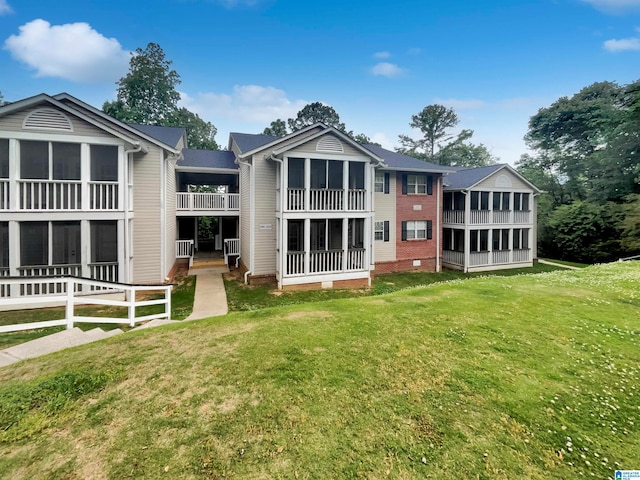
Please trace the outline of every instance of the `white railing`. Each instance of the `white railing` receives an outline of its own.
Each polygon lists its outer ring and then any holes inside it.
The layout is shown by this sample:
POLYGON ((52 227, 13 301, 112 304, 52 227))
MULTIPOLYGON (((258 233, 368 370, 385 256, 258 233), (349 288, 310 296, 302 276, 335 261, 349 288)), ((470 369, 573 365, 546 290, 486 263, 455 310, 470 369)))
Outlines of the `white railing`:
POLYGON ((489 210, 470 210, 470 224, 489 224, 489 210))
POLYGON ((493 210, 492 213, 492 219, 494 224, 503 224, 510 223, 511 211, 509 210, 493 210))
POLYGON ((343 210, 344 196, 344 190, 340 189, 310 189, 310 210, 316 210, 339 211, 343 210))
POLYGON ((224 239, 224 256, 225 264, 229 265, 228 264, 228 258, 231 256, 235 256, 240 257, 240 238, 235 238, 233 239, 224 239))
MULTIPOLYGON (((0 280, 0 298, 5 297, 10 295, 9 286, 4 284, 0 280)), ((10 276, 10 269, 7 267, 3 267, 1 268, 0 269, 0 277, 6 277, 10 276)))
POLYGON ((0 182, 0 210, 8 210, 10 207, 10 200, 9 191, 10 193, 9 184, 9 180, 1 179, 0 182))
POLYGON ((117 262, 104 262, 102 263, 93 263, 89 264, 90 276, 92 279, 97 280, 111 282, 119 282, 119 267, 117 262))
POLYGON ((193 263, 194 245, 194 240, 176 240, 176 258, 189 258, 189 267, 192 267, 193 263))
POLYGON ((464 224, 464 210, 445 210, 443 213, 443 222, 451 224, 464 224))
POLYGON ((496 251, 492 251, 492 263, 495 264, 505 264, 510 263, 510 251, 508 250, 494 250, 496 251))
POLYGON ((239 194, 214 193, 200 192, 178 192, 176 195, 176 209, 180 211, 232 211, 239 210, 240 197, 239 194))
POLYGON ((19 209, 32 211, 49 210, 82 210, 81 194, 82 190, 82 184, 80 181, 40 180, 19 180, 19 209))
POLYGON ((0 284, 4 287, 8 287, 15 291, 33 291, 38 290, 40 285, 54 284, 60 285, 60 289, 53 290, 48 293, 41 293, 33 296, 19 295, 0 299, 0 307, 33 308, 40 306, 49 306, 53 303, 61 303, 65 305, 65 315, 63 319, 52 320, 0 326, 0 333, 10 332, 65 325, 68 329, 73 328, 74 323, 98 323, 129 324, 132 328, 137 323, 161 318, 170 319, 171 313, 171 285, 133 285, 107 282, 75 277, 41 277, 37 278, 17 277, 5 277, 0 284), (127 311, 127 317, 97 317, 79 316, 75 314, 75 308, 77 304, 126 307, 127 311), (124 292, 126 300, 116 300, 78 294, 82 291, 101 291, 124 292), (164 305, 164 312, 140 316, 136 316, 136 308, 153 305, 164 305), (141 291, 157 291, 162 292, 164 298, 148 300, 136 300, 136 294, 141 291))
POLYGON ((328 250, 326 251, 311 251, 309 257, 309 267, 310 273, 326 273, 342 271, 343 250, 328 250))
POLYGON ((448 250, 443 250, 443 263, 455 265, 464 266, 464 252, 448 250))
POLYGON ((366 207, 366 191, 363 189, 354 190, 348 190, 348 210, 353 211, 364 211, 366 207))
POLYGON ((288 252, 286 259, 287 264, 286 267, 286 275, 301 275, 305 273, 305 265, 304 267, 305 259, 305 252, 288 252))
POLYGON ((289 188, 287 191, 287 209, 290 211, 305 211, 304 193, 304 189, 296 188, 289 188))
POLYGON ((20 267, 17 268, 19 276, 24 277, 47 276, 58 276, 62 275, 81 276, 82 270, 82 266, 79 264, 66 264, 63 265, 28 266, 20 267))
POLYGON ((349 249, 348 251, 347 264, 346 268, 348 271, 361 270, 366 269, 366 249, 349 249))
POLYGON ((531 249, 515 249, 517 250, 513 250, 513 262, 527 262, 531 261, 531 249))
POLYGON ((524 224, 531 223, 531 211, 517 210, 513 212, 514 214, 514 218, 513 222, 516 224, 524 224))
POLYGON ((489 263, 489 251, 485 252, 475 252, 470 254, 469 266, 473 266, 488 265, 489 263))
POLYGON ((90 203, 89 208, 92 210, 118 210, 118 182, 89 182, 89 197, 90 203))

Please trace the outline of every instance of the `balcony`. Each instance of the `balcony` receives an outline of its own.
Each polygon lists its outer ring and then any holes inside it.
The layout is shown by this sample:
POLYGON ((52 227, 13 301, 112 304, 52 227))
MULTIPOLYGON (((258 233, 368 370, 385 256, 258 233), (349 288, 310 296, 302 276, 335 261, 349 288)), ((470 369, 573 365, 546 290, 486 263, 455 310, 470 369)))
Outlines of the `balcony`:
MULTIPOLYGON (((530 224, 532 216, 531 211, 525 210, 471 210, 469 217, 469 225, 476 225, 514 224, 530 224)), ((443 223, 450 224, 464 225, 465 221, 465 214, 464 210, 444 210, 443 215, 443 223)))
POLYGON ((176 195, 176 210, 181 213, 202 214, 217 212, 239 212, 240 206, 240 196, 236 193, 231 194, 223 193, 206 193, 184 192, 178 192, 176 195))
POLYGON ((365 271, 369 267, 366 263, 366 249, 354 248, 347 250, 346 256, 344 250, 326 250, 318 251, 304 252, 288 252, 286 258, 286 276, 301 276, 311 274, 328 274, 359 271, 365 271))
POLYGON ((11 210, 32 212, 41 211, 113 211, 119 209, 119 187, 117 182, 100 182, 94 181, 84 184, 80 181, 56 180, 17 180, 17 198, 12 198, 13 192, 10 188, 10 180, 0 180, 0 210, 11 210))
POLYGON ((361 212, 366 211, 366 190, 362 189, 352 189, 348 190, 338 189, 309 189, 307 198, 306 190, 302 188, 289 188, 287 191, 287 202, 286 207, 288 212, 342 212, 346 211, 353 212, 361 212))

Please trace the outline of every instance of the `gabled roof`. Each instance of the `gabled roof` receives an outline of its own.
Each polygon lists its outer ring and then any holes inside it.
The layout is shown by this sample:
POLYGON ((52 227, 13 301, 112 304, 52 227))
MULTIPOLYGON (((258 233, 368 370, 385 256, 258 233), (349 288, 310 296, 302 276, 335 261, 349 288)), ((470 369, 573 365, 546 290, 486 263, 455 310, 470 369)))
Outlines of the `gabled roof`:
POLYGON ((249 134, 234 132, 230 133, 230 137, 237 145, 241 153, 245 153, 251 151, 280 139, 282 137, 260 134, 249 134))
POLYGON ((469 168, 461 168, 452 173, 447 176, 445 181, 444 190, 467 190, 473 187, 485 179, 501 170, 505 169, 518 177, 535 191, 539 193, 542 191, 530 182, 508 164, 495 164, 481 167, 469 168))
POLYGON ((178 160, 177 165, 178 169, 182 168, 228 170, 238 170, 238 166, 235 162, 235 156, 233 152, 224 150, 219 151, 209 150, 183 149, 183 154, 182 158, 178 160))
POLYGON ((387 150, 377 145, 367 144, 364 147, 384 160, 385 165, 382 169, 389 170, 414 171, 419 172, 446 173, 451 170, 445 167, 411 157, 400 153, 387 150))
POLYGON ((170 127, 150 125, 132 124, 128 125, 132 127, 148 136, 160 141, 165 144, 176 148, 180 140, 186 133, 186 129, 179 127, 170 127))

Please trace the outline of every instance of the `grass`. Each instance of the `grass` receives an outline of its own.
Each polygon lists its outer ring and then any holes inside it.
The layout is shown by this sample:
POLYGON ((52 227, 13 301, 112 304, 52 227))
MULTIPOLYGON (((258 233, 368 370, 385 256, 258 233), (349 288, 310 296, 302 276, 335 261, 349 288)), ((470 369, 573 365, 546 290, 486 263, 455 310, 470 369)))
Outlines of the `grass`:
POLYGON ((542 264, 535 264, 532 268, 512 269, 475 273, 465 273, 453 270, 444 270, 438 273, 432 272, 406 272, 378 275, 374 278, 371 289, 349 290, 332 289, 320 290, 278 292, 274 285, 243 285, 243 277, 231 274, 225 276, 225 287, 230 311, 246 311, 278 306, 302 304, 334 299, 362 297, 394 292, 407 288, 459 279, 466 279, 484 276, 511 276, 525 274, 533 274, 558 270, 559 267, 542 264))
MULTIPOLYGON (((195 277, 182 275, 176 278, 175 285, 171 293, 172 302, 171 306, 172 319, 183 320, 191 313, 195 291, 195 277)), ((65 311, 63 307, 0 312, 0 325, 4 325, 60 319, 65 318, 65 311)), ((0 349, 2 349, 63 330, 66 327, 62 326, 0 334, 0 349)), ((93 306, 76 308, 76 314, 80 316, 113 317, 127 318, 127 311, 125 307, 93 306)), ((94 323, 77 323, 76 326, 84 330, 88 330, 98 327, 107 330, 118 328, 125 330, 129 329, 128 324, 94 323)), ((136 309, 136 315, 141 316, 161 312, 162 306, 146 306, 136 309)))
POLYGON ((640 264, 627 262, 545 274, 454 280, 382 295, 265 309, 141 331, 19 363, 0 370, 0 478, 80 479, 85 478, 239 478, 328 478, 546 479, 613 478, 614 469, 637 469, 640 447, 638 396, 640 392, 640 264))

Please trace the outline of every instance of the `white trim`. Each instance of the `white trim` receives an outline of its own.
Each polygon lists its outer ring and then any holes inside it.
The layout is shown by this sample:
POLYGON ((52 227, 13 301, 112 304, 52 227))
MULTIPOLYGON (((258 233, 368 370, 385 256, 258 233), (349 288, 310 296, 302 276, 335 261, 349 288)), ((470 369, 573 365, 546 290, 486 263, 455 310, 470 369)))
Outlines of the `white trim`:
MULTIPOLYGON (((244 152, 240 153, 237 157, 236 161, 243 160, 247 159, 251 157, 256 153, 270 148, 282 142, 290 140, 311 130, 315 128, 320 128, 327 129, 328 127, 321 123, 316 123, 287 135, 270 142, 257 147, 251 150, 244 152)), ((232 140, 238 146, 237 141, 236 143, 232 136, 235 133, 242 134, 238 132, 231 132, 230 135, 230 145, 232 140)))
POLYGON ((18 132, 4 130, 0 132, 0 138, 23 140, 30 140, 56 142, 67 143, 87 143, 97 145, 121 145, 124 143, 130 143, 131 145, 135 145, 135 143, 128 142, 118 138, 102 137, 78 135, 60 134, 45 132, 36 133, 32 132, 18 132))
POLYGON ((288 277, 284 277, 282 281, 283 286, 304 284, 311 283, 333 282, 343 280, 370 279, 370 270, 359 270, 354 272, 350 272, 333 274, 313 275, 309 275, 288 277))
POLYGON ((197 167, 181 166, 176 164, 176 172, 182 172, 189 173, 187 172, 198 173, 213 173, 232 174, 239 175, 239 169, 226 168, 206 167, 197 167))
POLYGON ((160 280, 166 279, 167 272, 166 267, 166 209, 166 188, 167 164, 168 160, 165 156, 165 152, 161 149, 160 156, 160 216, 160 272, 161 276, 160 280))
POLYGON ((441 186, 443 177, 441 176, 436 179, 436 199, 437 203, 436 212, 436 272, 440 272, 442 270, 441 263, 442 254, 441 247, 441 237, 442 227, 441 223, 442 211, 441 201, 442 193, 441 186))

